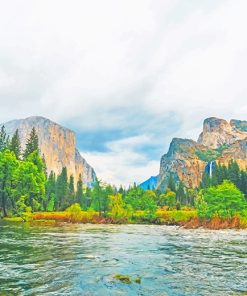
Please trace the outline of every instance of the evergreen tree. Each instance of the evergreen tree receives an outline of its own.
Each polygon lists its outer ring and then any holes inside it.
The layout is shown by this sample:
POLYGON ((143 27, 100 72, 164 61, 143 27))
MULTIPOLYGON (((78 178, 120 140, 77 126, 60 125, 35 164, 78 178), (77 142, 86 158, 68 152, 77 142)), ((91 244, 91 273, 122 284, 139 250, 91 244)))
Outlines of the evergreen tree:
POLYGON ((12 196, 13 191, 14 187, 13 187, 16 182, 16 172, 18 168, 18 162, 16 158, 14 153, 6 149, 2 152, 0 152, 0 205, 2 209, 3 213, 3 214, 6 218, 7 214, 7 210, 8 204, 9 203, 12 196))
POLYGON ((93 189, 92 194, 93 199, 92 201, 92 205, 94 209, 95 210, 99 212, 99 215, 101 215, 103 209, 102 200, 103 194, 102 190, 101 181, 97 179, 95 183, 95 185, 93 189))
POLYGON ((87 208, 86 201, 83 195, 83 186, 82 177, 80 173, 77 183, 76 198, 76 202, 79 203, 82 209, 86 209, 87 208))
POLYGON ((54 172, 52 170, 46 182, 46 201, 44 207, 45 209, 49 211, 53 211, 54 209, 55 200, 56 184, 56 177, 54 172))
POLYGON ((9 142, 9 136, 7 136, 4 124, 1 128, 0 133, 0 152, 3 151, 8 148, 9 142))
POLYGON ((240 173, 240 169, 236 161, 231 161, 228 166, 228 179, 232 182, 239 188, 240 186, 241 180, 240 180, 241 178, 240 173))
POLYGON ((92 189, 88 187, 86 189, 85 195, 83 196, 85 204, 85 207, 86 209, 91 207, 92 201, 92 189))
POLYGON ((21 156, 21 144, 20 140, 19 133, 18 129, 17 129, 14 134, 9 144, 9 149, 14 152, 15 155, 18 160, 20 160, 21 156))
POLYGON ((74 201, 75 196, 74 187, 74 179, 73 175, 70 175, 68 189, 69 191, 69 195, 70 203, 73 203, 74 201))
POLYGON ((38 136, 34 127, 33 127, 30 134, 26 144, 26 147, 23 155, 25 160, 28 156, 28 155, 35 151, 39 151, 38 138, 38 136))
POLYGON ((180 180, 176 194, 177 201, 181 204, 186 204, 186 200, 185 189, 184 185, 180 180))
POLYGON ((173 179, 172 175, 170 175, 168 180, 167 189, 168 187, 170 191, 176 192, 176 185, 174 181, 174 177, 173 179))
POLYGON ((68 182, 67 173, 67 169, 65 166, 62 170, 61 174, 57 177, 56 187, 55 204, 55 209, 58 210, 62 210, 66 209, 69 205, 68 198, 67 200, 68 194, 68 182))
POLYGON ((45 159, 45 155, 43 153, 42 157, 43 165, 44 163, 43 170, 45 174, 47 178, 48 175, 47 170, 47 167, 45 159))

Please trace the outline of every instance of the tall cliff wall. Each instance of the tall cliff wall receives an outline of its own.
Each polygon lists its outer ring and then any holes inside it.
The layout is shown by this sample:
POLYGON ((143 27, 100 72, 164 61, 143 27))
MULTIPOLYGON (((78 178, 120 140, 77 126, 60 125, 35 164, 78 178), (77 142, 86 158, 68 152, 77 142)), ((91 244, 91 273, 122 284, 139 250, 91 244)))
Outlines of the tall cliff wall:
POLYGON ((192 140, 175 138, 172 141, 169 148, 168 153, 162 156, 160 164, 160 170, 158 178, 157 187, 162 190, 166 189, 169 178, 171 176, 177 181, 181 180, 188 187, 194 188, 199 186, 201 179, 206 167, 210 161, 214 161, 217 163, 227 165, 231 160, 235 160, 237 162, 241 169, 247 169, 247 121, 233 120, 229 121, 212 117, 204 120, 203 131, 200 135, 197 142, 192 140))
POLYGON ((82 175, 83 183, 90 186, 95 182, 96 176, 94 170, 80 154, 76 147, 76 138, 74 132, 48 119, 39 116, 29 117, 29 118, 10 121, 4 124, 7 133, 11 136, 18 129, 23 150, 32 128, 35 127, 37 133, 39 138, 39 146, 41 154, 44 155, 48 173, 53 170, 58 175, 61 171, 63 167, 67 167, 68 172, 68 176, 73 175, 76 183, 80 174, 82 175))

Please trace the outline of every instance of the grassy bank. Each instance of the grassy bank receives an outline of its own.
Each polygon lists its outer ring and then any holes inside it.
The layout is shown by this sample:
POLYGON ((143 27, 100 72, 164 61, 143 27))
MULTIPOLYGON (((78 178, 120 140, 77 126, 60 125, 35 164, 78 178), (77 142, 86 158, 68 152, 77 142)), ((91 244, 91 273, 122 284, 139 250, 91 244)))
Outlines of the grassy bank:
MULTIPOLYGON (((100 215, 97 211, 84 211, 72 212, 68 211, 52 212, 37 212, 30 214, 27 220, 33 223, 55 224, 60 222, 75 223, 109 224, 147 224, 170 225, 176 225, 191 229, 196 228, 223 229, 231 228, 240 229, 247 228, 247 218, 236 216, 230 219, 223 219, 216 216, 211 219, 199 219, 196 210, 192 209, 178 210, 170 210, 158 209, 155 216, 148 217, 144 211, 137 211, 133 213, 128 217, 126 217, 115 219, 109 216, 100 215)), ((19 217, 11 217, 3 219, 7 221, 24 222, 23 218, 19 217)))

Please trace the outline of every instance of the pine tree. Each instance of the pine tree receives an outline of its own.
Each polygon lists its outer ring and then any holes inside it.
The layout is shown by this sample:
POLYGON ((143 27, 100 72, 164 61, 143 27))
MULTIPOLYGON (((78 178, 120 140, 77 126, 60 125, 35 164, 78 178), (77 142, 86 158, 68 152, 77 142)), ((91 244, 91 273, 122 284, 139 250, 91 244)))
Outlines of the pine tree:
POLYGON ((18 129, 17 129, 14 134, 10 142, 9 147, 10 150, 13 151, 16 156, 16 157, 19 161, 21 157, 21 144, 20 140, 19 133, 18 129))
POLYGON ((4 124, 1 128, 0 133, 0 152, 5 150, 8 147, 9 143, 9 137, 6 133, 5 127, 4 124))
POLYGON ((73 175, 70 175, 68 188, 69 192, 69 199, 70 203, 74 203, 75 194, 74 189, 74 179, 73 175))
POLYGON ((56 188, 55 203, 55 209, 58 210, 62 210, 66 209, 69 205, 67 198, 68 196, 68 186, 67 173, 67 169, 65 166, 62 170, 61 174, 58 176, 56 184, 56 188))
POLYGON ((172 176, 173 175, 170 175, 168 181, 167 188, 171 189, 169 190, 175 192, 176 192, 176 185, 172 176))
POLYGON ((46 182, 46 203, 44 207, 45 209, 49 211, 53 211, 54 209, 55 198, 56 186, 56 177, 54 172, 52 170, 46 182))
POLYGON ((45 156, 43 153, 42 157, 43 165, 44 163, 43 170, 45 174, 47 178, 48 175, 47 170, 46 159, 45 161, 45 156))
POLYGON ((76 202, 79 203, 82 209, 86 209, 87 205, 86 206, 86 202, 83 195, 83 186, 82 177, 80 173, 77 183, 76 198, 76 202))
POLYGON ((240 169, 236 161, 232 161, 229 163, 228 170, 228 179, 232 182, 239 188, 240 186, 241 181, 240 178, 241 180, 240 173, 240 169))
POLYGON ((186 200, 185 189, 184 185, 180 180, 178 187, 176 195, 178 202, 180 202, 180 204, 186 204, 186 200))
POLYGON ((23 155, 25 160, 28 156, 28 155, 35 151, 39 151, 38 138, 38 136, 34 127, 33 127, 29 136, 29 139, 27 141, 25 150, 23 155))

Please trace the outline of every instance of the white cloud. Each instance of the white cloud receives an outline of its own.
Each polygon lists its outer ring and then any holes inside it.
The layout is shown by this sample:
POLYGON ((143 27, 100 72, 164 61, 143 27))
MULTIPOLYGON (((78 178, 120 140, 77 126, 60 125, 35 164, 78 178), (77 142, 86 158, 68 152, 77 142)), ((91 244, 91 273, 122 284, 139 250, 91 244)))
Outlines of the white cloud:
POLYGON ((140 136, 127 138, 123 140, 115 141, 108 143, 108 147, 110 151, 106 152, 89 152, 83 151, 81 152, 96 170, 99 179, 101 178, 111 184, 114 184, 118 186, 122 185, 127 187, 130 184, 136 183, 140 183, 145 180, 151 175, 157 175, 159 168, 159 161, 155 160, 150 160, 142 154, 135 152, 135 148, 138 146, 143 145, 150 141, 149 137, 145 136, 140 136))
MULTIPOLYGON (((0 101, 1 107, 0 122, 15 118, 38 114, 75 128, 78 132, 87 130, 94 132, 115 129, 124 130, 128 142, 130 134, 137 134, 164 148, 164 153, 172 136, 191 137, 196 138, 204 117, 216 116, 228 119, 233 118, 246 119, 247 105, 246 101, 247 51, 246 19, 247 2, 243 0, 206 1, 150 0, 70 0, 37 1, 31 0, 0 0, 1 7, 0 14, 0 101), (177 125, 170 130, 163 126, 164 118, 173 117, 177 125)), ((115 182, 124 182, 137 181, 147 175, 144 171, 153 174, 159 160, 149 158, 139 149, 140 145, 148 145, 145 141, 137 145, 123 142, 114 141, 109 148, 109 152, 85 153, 95 166, 102 177, 115 182), (136 160, 143 164, 131 164, 136 160)))

